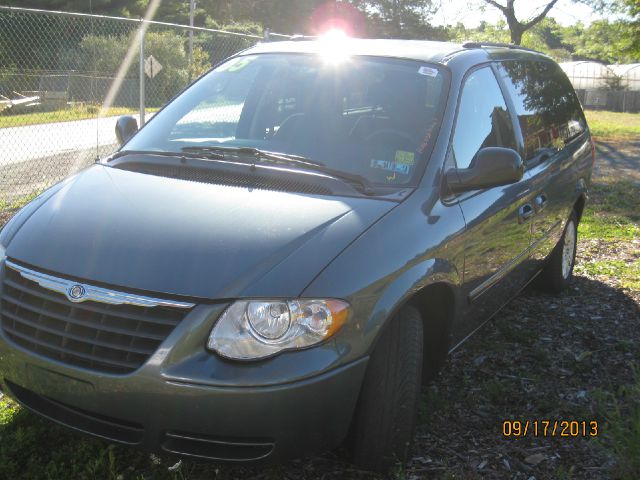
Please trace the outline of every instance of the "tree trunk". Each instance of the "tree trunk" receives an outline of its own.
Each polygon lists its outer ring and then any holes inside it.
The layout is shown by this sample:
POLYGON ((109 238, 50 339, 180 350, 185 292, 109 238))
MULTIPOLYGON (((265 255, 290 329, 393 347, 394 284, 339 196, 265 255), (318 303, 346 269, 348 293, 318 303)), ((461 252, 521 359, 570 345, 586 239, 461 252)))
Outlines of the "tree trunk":
POLYGON ((528 22, 520 22, 516 17, 514 4, 516 0, 507 0, 507 4, 503 5, 494 0, 482 0, 486 3, 496 8, 501 11, 507 21, 510 32, 512 44, 521 45, 523 33, 533 27, 545 18, 548 13, 559 0, 549 0, 542 12, 528 22))
POLYGON ((523 33, 524 33, 524 30, 518 27, 513 27, 515 28, 510 28, 511 42, 515 45, 521 45, 523 33))

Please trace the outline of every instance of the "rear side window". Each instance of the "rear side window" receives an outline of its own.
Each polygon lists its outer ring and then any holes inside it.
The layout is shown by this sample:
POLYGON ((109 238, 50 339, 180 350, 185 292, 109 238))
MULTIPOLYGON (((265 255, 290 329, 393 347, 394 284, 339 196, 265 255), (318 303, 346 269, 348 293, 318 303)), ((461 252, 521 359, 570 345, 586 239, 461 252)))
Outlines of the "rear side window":
POLYGON ((559 67, 554 63, 533 61, 505 61, 498 65, 499 72, 514 103, 516 115, 523 134, 525 146, 525 160, 529 160, 542 153, 563 148, 564 144, 584 131, 586 124, 578 99, 568 79, 559 67))
POLYGON ((452 144, 452 151, 458 168, 468 168, 479 150, 485 147, 502 147, 516 149, 516 144, 511 121, 502 92, 490 67, 483 67, 471 73, 464 82, 452 144))

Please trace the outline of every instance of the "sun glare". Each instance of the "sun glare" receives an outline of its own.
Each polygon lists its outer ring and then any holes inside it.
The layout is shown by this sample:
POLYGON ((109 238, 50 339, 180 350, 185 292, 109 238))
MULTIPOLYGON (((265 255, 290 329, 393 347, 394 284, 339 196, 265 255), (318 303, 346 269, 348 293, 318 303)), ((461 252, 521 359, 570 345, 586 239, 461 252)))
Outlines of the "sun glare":
POLYGON ((349 38, 347 34, 342 30, 338 29, 330 29, 320 36, 319 40, 321 44, 321 51, 320 53, 326 63, 332 65, 338 65, 343 63, 350 58, 348 51, 345 47, 345 43, 349 38))
POLYGON ((322 41, 326 41, 330 42, 346 40, 348 36, 345 31, 335 28, 329 30, 322 34, 320 38, 322 41))

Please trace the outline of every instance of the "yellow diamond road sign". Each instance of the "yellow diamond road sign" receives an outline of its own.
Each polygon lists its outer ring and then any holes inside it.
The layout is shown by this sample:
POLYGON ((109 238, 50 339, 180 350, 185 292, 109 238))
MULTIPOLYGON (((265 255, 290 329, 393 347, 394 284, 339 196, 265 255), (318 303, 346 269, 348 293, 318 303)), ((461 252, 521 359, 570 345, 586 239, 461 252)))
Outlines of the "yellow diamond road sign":
POLYGON ((164 67, 151 55, 144 61, 144 70, 146 75, 150 78, 154 78, 164 67))

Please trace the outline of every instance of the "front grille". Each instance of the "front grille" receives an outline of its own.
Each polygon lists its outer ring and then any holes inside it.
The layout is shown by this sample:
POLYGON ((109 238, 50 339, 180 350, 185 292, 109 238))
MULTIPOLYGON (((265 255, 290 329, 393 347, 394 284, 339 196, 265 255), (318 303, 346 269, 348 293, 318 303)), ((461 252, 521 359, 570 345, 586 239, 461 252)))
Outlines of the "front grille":
POLYGON ((165 307, 144 307, 129 305, 111 305, 88 301, 80 304, 71 302, 63 295, 44 288, 35 282, 24 278, 16 271, 6 267, 0 304, 0 320, 4 334, 19 346, 52 359, 71 365, 107 373, 126 374, 134 371, 143 365, 187 313, 184 309, 165 307))

